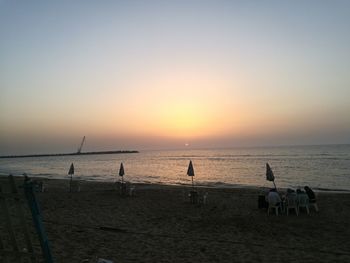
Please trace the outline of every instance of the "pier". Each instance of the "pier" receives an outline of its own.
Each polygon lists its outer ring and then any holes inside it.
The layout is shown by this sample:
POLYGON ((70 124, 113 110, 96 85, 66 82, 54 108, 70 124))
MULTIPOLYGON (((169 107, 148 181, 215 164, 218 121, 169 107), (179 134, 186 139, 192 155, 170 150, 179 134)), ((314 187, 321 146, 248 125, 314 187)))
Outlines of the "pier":
POLYGON ((73 156, 92 155, 111 154, 124 154, 139 153, 138 151, 132 150, 119 150, 117 151, 104 151, 84 152, 67 153, 49 154, 39 154, 19 155, 14 155, 0 156, 0 158, 18 158, 37 157, 47 157, 66 156, 73 156))

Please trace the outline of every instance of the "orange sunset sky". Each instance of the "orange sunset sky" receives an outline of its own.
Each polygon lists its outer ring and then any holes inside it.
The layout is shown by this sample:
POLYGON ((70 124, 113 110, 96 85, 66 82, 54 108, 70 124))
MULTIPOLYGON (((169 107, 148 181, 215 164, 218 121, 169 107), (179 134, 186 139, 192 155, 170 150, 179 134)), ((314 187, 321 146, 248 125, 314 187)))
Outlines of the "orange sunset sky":
POLYGON ((9 154, 75 151, 84 135, 88 138, 83 150, 136 149, 162 149, 183 148, 186 143, 192 148, 304 144, 350 143, 350 75, 348 71, 350 67, 350 1, 14 1, 0 0, 0 154, 9 154))

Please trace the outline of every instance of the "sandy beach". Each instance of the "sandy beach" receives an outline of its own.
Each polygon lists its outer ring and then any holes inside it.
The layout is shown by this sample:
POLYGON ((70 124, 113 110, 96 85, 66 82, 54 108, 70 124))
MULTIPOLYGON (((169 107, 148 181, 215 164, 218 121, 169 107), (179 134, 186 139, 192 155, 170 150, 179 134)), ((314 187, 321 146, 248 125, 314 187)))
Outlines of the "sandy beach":
POLYGON ((68 193, 68 181, 44 179, 45 192, 36 194, 40 203, 44 223, 54 257, 57 262, 96 262, 98 258, 110 259, 114 262, 284 262, 350 262, 350 194, 342 193, 317 193, 320 212, 311 209, 311 214, 307 215, 305 211, 298 216, 292 213, 288 216, 267 215, 266 210, 257 208, 258 195, 263 193, 263 189, 237 189, 197 188, 201 196, 208 191, 207 204, 192 205, 187 197, 190 188, 183 186, 148 185, 140 184, 135 186, 135 196, 121 197, 112 183, 90 182, 81 182, 81 192, 68 193))

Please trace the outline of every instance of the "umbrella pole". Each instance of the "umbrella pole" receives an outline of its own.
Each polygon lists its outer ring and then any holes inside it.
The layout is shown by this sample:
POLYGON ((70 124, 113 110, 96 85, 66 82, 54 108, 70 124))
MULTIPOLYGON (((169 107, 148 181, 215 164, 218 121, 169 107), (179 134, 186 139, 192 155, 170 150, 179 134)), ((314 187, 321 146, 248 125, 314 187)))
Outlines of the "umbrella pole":
POLYGON ((192 180, 192 186, 194 192, 194 185, 193 176, 191 176, 192 180))
POLYGON ((277 189, 277 188, 274 181, 273 182, 273 183, 275 187, 276 191, 277 189))
POLYGON ((72 182, 72 175, 71 173, 70 184, 70 191, 71 193, 72 184, 71 186, 72 182))

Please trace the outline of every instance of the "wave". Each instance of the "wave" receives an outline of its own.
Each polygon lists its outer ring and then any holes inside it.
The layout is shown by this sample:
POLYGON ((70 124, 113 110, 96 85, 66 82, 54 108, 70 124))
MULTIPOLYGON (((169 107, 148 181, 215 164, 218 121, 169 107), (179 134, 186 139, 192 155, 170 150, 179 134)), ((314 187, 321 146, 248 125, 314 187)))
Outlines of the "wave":
POLYGON ((314 187, 313 189, 317 191, 328 192, 337 192, 342 193, 340 192, 350 193, 350 189, 340 189, 330 188, 314 187))

